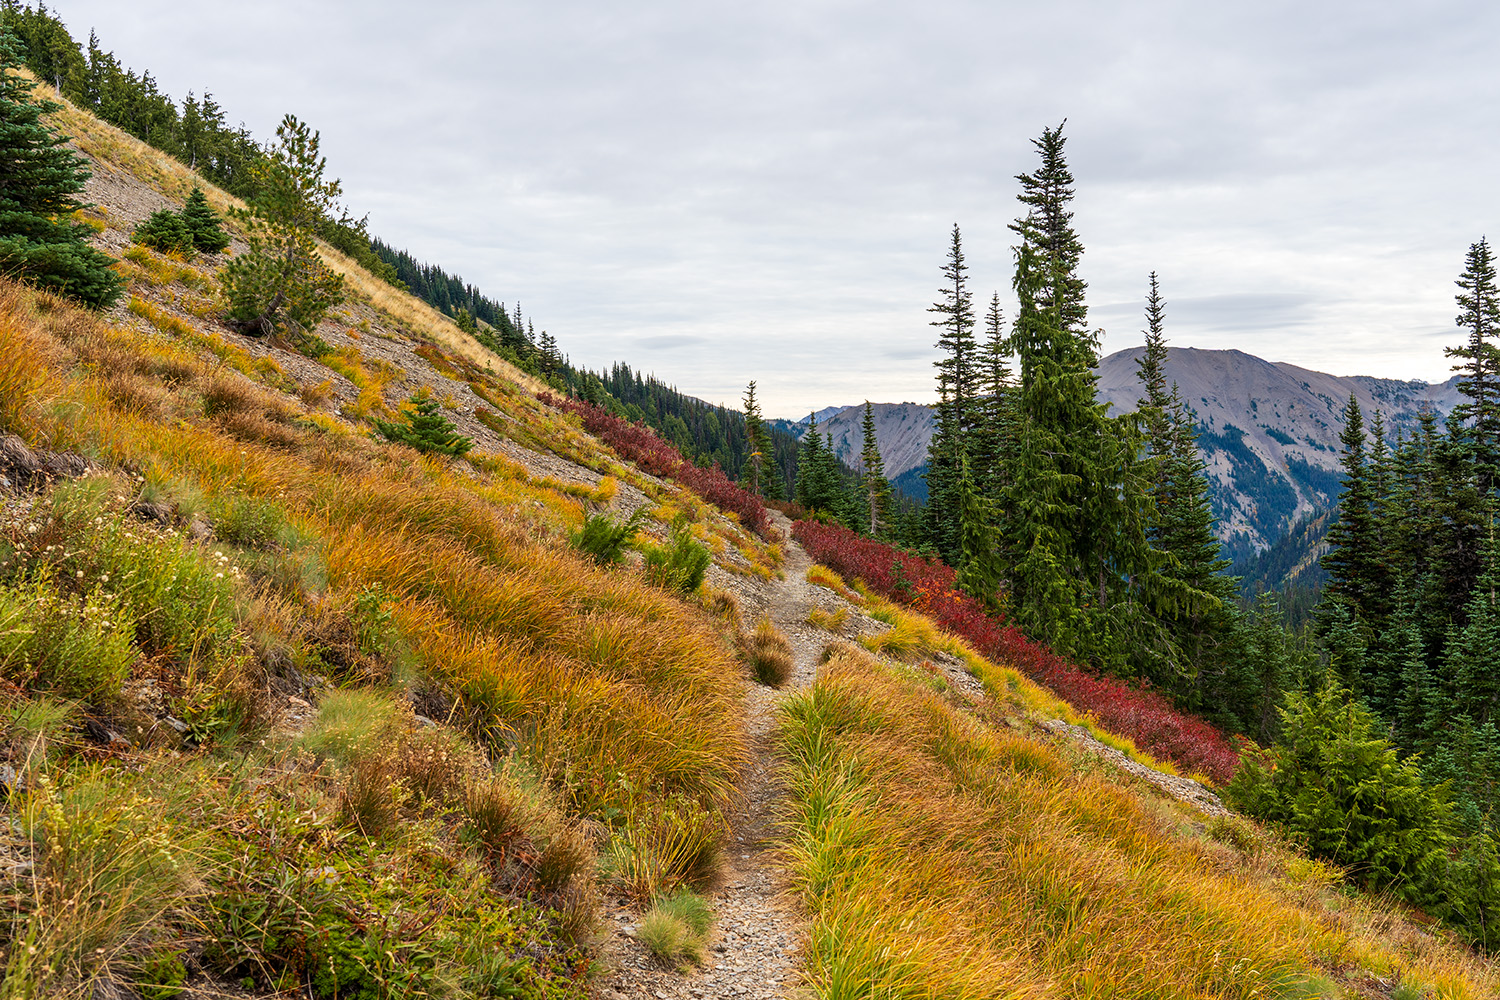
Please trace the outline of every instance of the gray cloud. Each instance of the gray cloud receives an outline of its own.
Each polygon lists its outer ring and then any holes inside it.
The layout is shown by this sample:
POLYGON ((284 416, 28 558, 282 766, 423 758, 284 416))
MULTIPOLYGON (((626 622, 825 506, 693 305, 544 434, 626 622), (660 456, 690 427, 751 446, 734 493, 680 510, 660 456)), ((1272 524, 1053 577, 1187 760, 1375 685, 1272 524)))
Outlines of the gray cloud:
POLYGON ((1500 197, 1491 181, 1500 114, 1500 8, 1476 2, 1215 5, 1172 0, 1127 4, 769 2, 748 5, 450 0, 415 9, 383 0, 203 2, 189 18, 168 0, 57 0, 76 36, 96 27, 105 45, 175 95, 210 88, 232 117, 266 137, 287 110, 321 128, 331 168, 377 234, 523 308, 580 364, 626 360, 707 398, 731 402, 753 376, 769 413, 792 415, 836 398, 931 398, 929 314, 950 224, 962 224, 978 299, 1008 290, 1015 173, 1032 168, 1031 136, 1066 117, 1085 272, 1106 351, 1138 343, 1146 272, 1158 270, 1169 302, 1169 336, 1178 346, 1229 347, 1337 373, 1446 378, 1439 331, 1451 323, 1453 286, 1466 246, 1496 226, 1500 197))

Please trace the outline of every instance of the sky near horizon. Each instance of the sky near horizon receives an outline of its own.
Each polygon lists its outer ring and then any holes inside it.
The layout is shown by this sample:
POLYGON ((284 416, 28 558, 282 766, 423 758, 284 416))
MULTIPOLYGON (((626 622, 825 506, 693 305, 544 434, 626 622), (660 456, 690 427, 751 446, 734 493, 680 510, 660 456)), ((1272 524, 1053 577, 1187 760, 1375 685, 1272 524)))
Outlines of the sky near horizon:
POLYGON ((665 0, 520 3, 443 0, 419 6, 380 0, 203 0, 190 10, 166 0, 55 0, 49 5, 81 42, 93 28, 124 65, 149 71, 173 98, 210 90, 229 118, 266 140, 286 112, 312 124, 354 215, 369 214, 370 232, 522 309, 580 365, 596 369, 621 359, 693 395, 734 406, 751 378, 768 415, 794 417, 830 404, 932 399, 933 330, 928 325, 952 224, 960 224, 977 304, 999 291, 1008 316, 1015 175, 1037 165, 1031 139, 1065 119, 1092 325, 1103 328, 1103 353, 1140 344, 1147 273, 1159 272, 1171 346, 1233 349, 1334 374, 1442 381, 1451 373, 1442 348, 1462 342, 1453 297, 1466 250, 1500 219, 1500 5, 1472 2, 1055 3, 771 1, 740 5, 665 0))

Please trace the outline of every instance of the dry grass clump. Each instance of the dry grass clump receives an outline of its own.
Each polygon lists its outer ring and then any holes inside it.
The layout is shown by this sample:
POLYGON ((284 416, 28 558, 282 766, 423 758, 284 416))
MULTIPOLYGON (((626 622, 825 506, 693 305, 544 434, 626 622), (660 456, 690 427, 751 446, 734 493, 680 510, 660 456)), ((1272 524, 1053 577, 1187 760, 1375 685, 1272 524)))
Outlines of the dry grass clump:
POLYGON ((841 631, 847 623, 849 618, 849 609, 842 606, 831 612, 819 607, 813 607, 806 616, 806 621, 809 625, 832 632, 841 631))
POLYGON ((952 996, 1227 997, 1314 995, 1326 976, 1353 977, 1359 968, 1393 978, 1438 984, 1456 998, 1489 995, 1493 982, 1467 978, 1461 951, 1431 940, 1419 953, 1401 952, 1371 939, 1343 914, 1300 904, 1262 876, 1255 854, 1232 871, 1205 864, 1204 841, 1179 838, 1180 819, 1164 825, 1159 810, 1110 780, 1110 773, 1072 771, 1054 752, 1016 733, 994 730, 950 705, 916 678, 905 678, 846 645, 825 665, 813 689, 786 702, 781 736, 794 802, 786 856, 811 919, 807 972, 816 995, 952 996))
POLYGON ((712 908, 704 897, 684 889, 657 898, 642 920, 638 933, 639 939, 656 958, 666 964, 681 968, 702 962, 706 951, 706 936, 713 923, 712 908))
POLYGON ((792 646, 766 615, 756 625, 755 631, 741 641, 742 653, 752 675, 759 683, 772 687, 782 687, 790 677, 793 667, 792 646))

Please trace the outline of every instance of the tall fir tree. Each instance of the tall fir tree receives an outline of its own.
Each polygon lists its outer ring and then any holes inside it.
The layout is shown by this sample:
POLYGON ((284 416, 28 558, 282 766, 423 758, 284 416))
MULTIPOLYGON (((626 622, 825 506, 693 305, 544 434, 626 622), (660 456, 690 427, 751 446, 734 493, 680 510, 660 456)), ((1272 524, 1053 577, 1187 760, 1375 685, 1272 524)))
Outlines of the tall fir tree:
POLYGON ((997 292, 992 294, 985 321, 986 338, 979 350, 980 396, 976 403, 974 427, 971 433, 971 455, 975 488, 992 507, 999 506, 1008 482, 1008 474, 1015 444, 1014 386, 1007 355, 1007 338, 999 296, 997 292))
POLYGON ((938 316, 929 323, 940 331, 936 346, 943 355, 937 360, 939 396, 934 434, 930 442, 926 479, 928 487, 927 513, 929 540, 950 564, 957 562, 961 554, 957 486, 958 466, 969 454, 972 413, 979 379, 974 336, 975 318, 959 226, 953 225, 947 258, 941 270, 944 279, 940 299, 927 310, 938 316))
POLYGON ((1500 293, 1496 287, 1496 270, 1492 252, 1485 238, 1471 246, 1466 257, 1465 268, 1456 284, 1460 290, 1456 298, 1460 311, 1454 322, 1469 334, 1466 345, 1445 350, 1448 356, 1461 359, 1453 368, 1462 374, 1458 388, 1469 400, 1454 408, 1454 416, 1462 423, 1481 491, 1488 494, 1495 486, 1500 469, 1500 350, 1493 341, 1500 335, 1500 293))
POLYGON ((872 537, 883 538, 888 535, 891 487, 885 475, 883 458, 878 442, 873 405, 866 399, 861 427, 863 439, 861 458, 861 481, 868 510, 869 530, 872 537))
POLYGON ((1077 273, 1083 248, 1071 224, 1072 176, 1065 159, 1061 125, 1033 141, 1042 162, 1034 173, 1021 175, 1023 215, 1010 228, 1019 236, 1014 284, 1020 307, 1009 344, 1021 367, 1016 402, 1017 445, 1012 461, 1005 507, 1004 545, 1013 554, 1011 602, 1018 621, 1038 639, 1109 669, 1120 669, 1139 639, 1157 631, 1135 599, 1136 589, 1153 586, 1156 560, 1146 535, 1146 478, 1138 457, 1139 435, 1131 421, 1111 419, 1095 398, 1098 336, 1087 328, 1086 285, 1077 273))
POLYGON ((83 159, 66 146, 67 138, 56 133, 42 119, 62 107, 54 102, 34 98, 35 83, 19 75, 22 62, 18 40, 7 25, 0 24, 0 272, 73 298, 92 308, 106 308, 119 297, 123 282, 109 267, 114 262, 87 242, 93 230, 73 217, 85 205, 78 199, 90 174, 83 159))

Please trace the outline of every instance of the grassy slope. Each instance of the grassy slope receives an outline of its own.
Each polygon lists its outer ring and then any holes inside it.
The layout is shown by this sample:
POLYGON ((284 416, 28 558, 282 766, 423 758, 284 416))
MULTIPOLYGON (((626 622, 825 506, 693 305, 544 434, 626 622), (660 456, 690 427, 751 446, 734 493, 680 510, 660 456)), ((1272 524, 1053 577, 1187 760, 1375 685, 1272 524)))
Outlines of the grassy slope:
MULTIPOLYGON (((4 997, 85 991, 98 975, 169 991, 182 973, 245 981, 257 991, 305 983, 324 994, 579 995, 593 898, 605 882, 641 896, 707 870, 745 748, 739 739, 741 670, 723 645, 724 621, 646 585, 636 570, 599 571, 561 541, 590 504, 638 490, 663 520, 686 515, 699 535, 742 572, 770 573, 776 555, 691 496, 632 471, 531 395, 535 388, 422 304, 350 270, 355 300, 324 332, 340 349, 318 363, 239 340, 215 326, 212 270, 142 252, 120 266, 132 281, 132 306, 103 320, 13 285, 0 285, 0 422, 38 447, 80 449, 104 471, 7 508, 0 535, 0 740, 19 789, 5 804, 16 834, 0 844, 0 895, 7 903, 4 997), (399 405, 399 375, 357 347, 363 341, 417 342, 423 362, 480 395, 506 437, 607 474, 591 484, 545 480, 490 449, 452 466, 371 441, 361 421, 399 405), (350 389, 335 414, 325 381, 350 389), (142 520, 143 500, 172 522, 142 520)), ((1014 672, 983 662, 909 613, 879 608, 896 626, 870 646, 895 656, 954 651, 986 682, 991 699, 976 709, 953 698, 930 676, 843 652, 784 714, 782 742, 794 793, 788 864, 810 916, 810 981, 826 997, 1395 995, 1400 980, 1455 997, 1494 994, 1490 969, 1394 912, 1338 889, 1336 877, 1238 822, 1210 826, 1084 758, 1032 739, 1030 717, 1069 713, 1014 672)), ((180 200, 192 182, 176 163, 70 110, 62 116, 84 151, 180 200)))
MULTIPOLYGON (((0 285, 0 423, 36 448, 77 450, 97 463, 96 473, 8 504, 0 538, 0 743, 18 789, 5 806, 19 836, 5 844, 4 997, 86 992, 97 976, 167 989, 186 973, 267 989, 309 982, 320 995, 578 993, 599 886, 607 879, 642 896, 710 869, 741 764, 741 669, 724 645, 725 622, 648 584, 638 571, 598 569, 565 544, 585 510, 629 488, 752 572, 769 573, 775 553, 691 496, 628 469, 531 395, 536 387, 419 302, 350 270, 352 301, 322 329, 341 349, 317 361, 238 339, 213 323, 217 283, 209 263, 177 261, 135 248, 119 266, 131 283, 128 308, 100 318, 13 284, 0 285), (414 345, 428 375, 474 391, 509 438, 572 458, 607 475, 591 484, 552 481, 491 450, 452 465, 370 439, 363 418, 393 415, 404 373, 358 347, 359 340, 414 345), (322 705, 311 723, 285 715, 310 700, 322 705), (330 413, 334 381, 358 394, 330 413)), ((60 115, 81 148, 110 169, 180 199, 193 184, 180 165, 70 108, 60 115)), ((107 205, 91 214, 106 228, 127 226, 107 205)))
POLYGON ((1239 818, 1210 821, 1066 743, 1046 743, 1035 723, 1072 714, 1017 671, 984 660, 919 616, 849 591, 833 573, 817 567, 809 577, 892 622, 890 631, 833 649, 812 690, 789 701, 782 713, 780 746, 793 795, 786 855, 796 889, 810 913, 809 979, 824 998, 1026 997, 1481 997, 1494 995, 1500 981, 1491 965, 1401 907, 1365 897, 1344 884, 1343 873, 1305 857, 1239 818), (957 655, 986 686, 982 700, 965 699, 922 656, 957 655), (892 664, 893 652, 916 666, 892 664))

